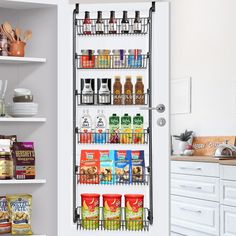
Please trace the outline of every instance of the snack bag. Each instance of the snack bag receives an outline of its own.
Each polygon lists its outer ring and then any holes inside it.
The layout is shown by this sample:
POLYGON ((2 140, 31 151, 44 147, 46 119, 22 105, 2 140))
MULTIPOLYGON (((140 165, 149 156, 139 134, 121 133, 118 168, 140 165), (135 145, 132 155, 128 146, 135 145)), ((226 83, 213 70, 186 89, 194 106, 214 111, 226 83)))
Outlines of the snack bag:
POLYGON ((6 200, 7 198, 8 207, 10 215, 12 227, 11 233, 14 235, 30 235, 34 232, 32 232, 31 223, 32 201, 32 196, 28 194, 21 194, 17 195, 7 195, 6 200))
POLYGON ((79 175, 80 179, 80 183, 87 184, 99 184, 100 180, 99 181, 100 166, 100 162, 99 158, 98 151, 94 150, 81 150, 80 165, 80 173, 79 175))
POLYGON ((140 151, 131 151, 131 155, 132 169, 132 182, 144 182, 145 180, 145 166, 144 151, 142 150, 140 151))
POLYGON ((131 158, 130 151, 115 151, 115 166, 116 182, 119 183, 130 183, 131 177, 131 158))
POLYGON ((100 178, 101 184, 110 184, 114 183, 114 151, 110 151, 105 150, 101 151, 97 151, 99 152, 100 164, 100 178))
POLYGON ((12 232, 11 231, 11 227, 10 218, 9 216, 7 203, 6 198, 5 196, 0 196, 0 234, 4 234, 12 232))

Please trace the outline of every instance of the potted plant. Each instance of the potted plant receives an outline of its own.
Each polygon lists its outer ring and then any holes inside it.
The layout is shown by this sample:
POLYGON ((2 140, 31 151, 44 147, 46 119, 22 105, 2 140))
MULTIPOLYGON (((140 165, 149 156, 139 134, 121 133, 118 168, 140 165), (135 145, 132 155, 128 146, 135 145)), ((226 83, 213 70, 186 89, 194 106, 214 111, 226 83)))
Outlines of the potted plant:
POLYGON ((179 140, 179 149, 181 154, 183 155, 185 150, 186 150, 189 144, 189 142, 188 142, 191 138, 193 134, 193 131, 191 131, 185 130, 185 132, 180 134, 181 135, 174 135, 173 138, 174 136, 176 140, 179 140))

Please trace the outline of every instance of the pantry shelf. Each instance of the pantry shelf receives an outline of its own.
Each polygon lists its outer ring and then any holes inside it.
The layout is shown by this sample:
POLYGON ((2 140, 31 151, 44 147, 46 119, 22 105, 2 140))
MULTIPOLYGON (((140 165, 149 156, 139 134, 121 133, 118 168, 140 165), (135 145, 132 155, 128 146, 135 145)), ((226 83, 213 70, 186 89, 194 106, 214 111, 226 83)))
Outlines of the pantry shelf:
POLYGON ((46 58, 42 58, 28 57, 21 57, 5 56, 0 56, 0 63, 14 63, 18 64, 23 63, 44 63, 46 62, 46 58))
POLYGON ((14 117, 0 117, 0 122, 37 122, 41 123, 42 122, 46 122, 47 119, 46 118, 32 117, 16 117, 18 118, 14 117))
POLYGON ((0 180, 0 185, 15 184, 44 184, 46 183, 46 179, 36 179, 20 180, 13 179, 11 180, 0 180))

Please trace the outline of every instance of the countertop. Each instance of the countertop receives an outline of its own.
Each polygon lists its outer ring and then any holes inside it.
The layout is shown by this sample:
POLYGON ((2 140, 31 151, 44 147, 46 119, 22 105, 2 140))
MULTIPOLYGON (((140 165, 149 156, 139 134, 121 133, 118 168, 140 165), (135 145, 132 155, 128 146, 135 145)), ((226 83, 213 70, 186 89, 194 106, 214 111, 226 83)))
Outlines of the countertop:
POLYGON ((200 162, 217 163, 224 165, 231 165, 236 166, 236 158, 232 159, 229 158, 225 159, 219 159, 212 156, 171 156, 171 161, 185 161, 200 162))

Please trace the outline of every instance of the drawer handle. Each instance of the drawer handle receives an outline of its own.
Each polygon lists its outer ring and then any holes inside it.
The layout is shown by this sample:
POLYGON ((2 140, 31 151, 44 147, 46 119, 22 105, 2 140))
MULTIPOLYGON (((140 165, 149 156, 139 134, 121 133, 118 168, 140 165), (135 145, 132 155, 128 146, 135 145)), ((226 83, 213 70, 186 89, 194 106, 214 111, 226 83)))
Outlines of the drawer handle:
POLYGON ((203 169, 200 167, 179 167, 180 169, 187 170, 194 170, 199 171, 203 169))
POLYGON ((201 210, 197 210, 185 208, 180 208, 181 210, 186 211, 192 212, 195 213, 200 214, 203 212, 201 210))
POLYGON ((190 189, 202 190, 202 187, 198 186, 192 186, 184 185, 180 185, 181 188, 190 189))

